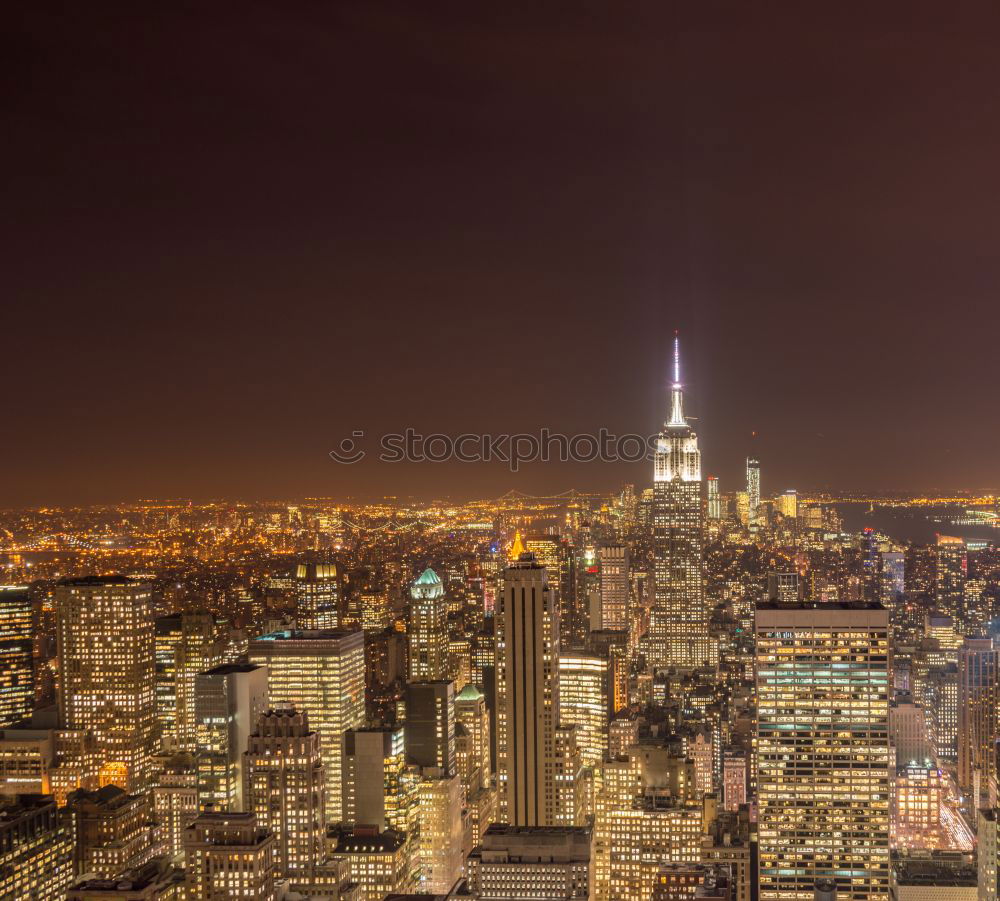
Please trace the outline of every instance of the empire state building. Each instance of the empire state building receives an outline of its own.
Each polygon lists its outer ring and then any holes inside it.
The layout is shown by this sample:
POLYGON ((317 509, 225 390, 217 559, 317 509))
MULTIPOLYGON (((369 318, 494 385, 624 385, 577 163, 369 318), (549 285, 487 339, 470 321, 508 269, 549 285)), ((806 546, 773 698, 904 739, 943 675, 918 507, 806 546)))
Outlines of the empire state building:
POLYGON ((654 455, 653 519, 654 600, 650 615, 647 663, 654 670, 671 667, 690 668, 716 663, 709 634, 709 618, 704 588, 703 567, 704 527, 702 501, 701 461, 697 435, 684 417, 682 386, 680 380, 679 339, 675 337, 670 417, 659 434, 654 455))

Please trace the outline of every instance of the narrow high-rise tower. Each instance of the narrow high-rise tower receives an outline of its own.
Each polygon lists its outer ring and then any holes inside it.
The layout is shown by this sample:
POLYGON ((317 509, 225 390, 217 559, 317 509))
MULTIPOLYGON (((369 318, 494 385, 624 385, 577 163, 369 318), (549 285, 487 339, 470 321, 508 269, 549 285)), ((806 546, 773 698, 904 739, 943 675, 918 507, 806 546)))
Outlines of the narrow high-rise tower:
POLYGON ((760 462, 756 458, 748 457, 746 463, 746 474, 748 513, 748 523, 751 530, 756 530, 760 525, 760 501, 761 479, 760 462))
POLYGON ((448 674, 448 640, 447 603, 443 584, 433 569, 427 568, 411 586, 411 618, 409 632, 410 667, 410 680, 444 680, 448 674))
POLYGON ((11 725, 30 714, 34 703, 33 639, 36 631, 31 597, 27 586, 0 586, 0 728, 11 725))
POLYGON ((674 339, 674 377, 671 389, 670 417, 658 436, 654 460, 653 506, 654 602, 651 610, 647 662, 652 669, 671 667, 693 668, 712 661, 713 657, 708 627, 709 621, 703 582, 703 547, 704 527, 702 505, 701 461, 697 435, 685 419, 679 360, 679 338, 674 339))
POLYGON ((61 673, 58 702, 62 728, 92 732, 98 754, 101 785, 114 784, 131 793, 148 789, 156 727, 154 684, 154 624, 150 614, 151 588, 123 577, 113 576, 72 579, 61 582, 56 590, 57 636, 61 673))
POLYGON ((505 573, 504 586, 496 611, 496 668, 498 789, 501 821, 516 826, 556 826, 556 798, 554 772, 555 743, 559 712, 558 673, 560 648, 558 601, 548 582, 547 570, 528 552, 523 552, 505 573))
POLYGON ((834 879, 838 901, 886 901, 889 897, 889 854, 888 613, 880 604, 860 602, 823 602, 761 603, 756 610, 756 653, 758 708, 757 745, 760 901, 779 901, 810 896, 818 880, 834 879))

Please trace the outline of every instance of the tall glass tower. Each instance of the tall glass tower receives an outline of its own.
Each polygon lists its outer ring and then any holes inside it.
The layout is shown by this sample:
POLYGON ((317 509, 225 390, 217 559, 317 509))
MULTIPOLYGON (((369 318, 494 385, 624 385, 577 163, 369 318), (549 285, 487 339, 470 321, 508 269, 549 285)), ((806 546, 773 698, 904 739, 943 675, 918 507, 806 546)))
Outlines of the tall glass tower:
POLYGON ((756 530, 760 524, 760 461, 748 456, 746 463, 746 474, 748 505, 748 524, 751 530, 756 530))
POLYGON ((889 854, 888 613, 880 604, 867 602, 769 602, 758 605, 756 612, 756 652, 758 707, 757 741, 759 856, 759 896, 762 901, 780 901, 811 897, 818 880, 834 880, 837 901, 886 901, 889 897, 889 854))
POLYGON ((669 667, 693 668, 713 661, 703 577, 704 524, 702 502, 701 461, 697 435, 685 419, 679 360, 679 338, 674 339, 674 377, 671 389, 670 417, 658 436, 654 458, 653 508, 654 602, 651 610, 647 662, 653 670, 669 667))

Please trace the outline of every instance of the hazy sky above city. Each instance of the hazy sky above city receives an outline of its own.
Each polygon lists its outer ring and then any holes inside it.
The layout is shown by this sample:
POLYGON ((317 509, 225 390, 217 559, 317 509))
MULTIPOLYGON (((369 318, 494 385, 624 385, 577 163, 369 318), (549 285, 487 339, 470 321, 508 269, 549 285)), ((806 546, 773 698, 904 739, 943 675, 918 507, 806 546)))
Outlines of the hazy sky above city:
POLYGON ((536 4, 310 3, 53 4, 27 1, 5 24, 0 159, 5 388, 2 505, 89 502, 144 497, 493 496, 512 488, 541 493, 648 483, 650 465, 536 465, 513 476, 500 464, 336 465, 327 454, 346 434, 363 429, 370 449, 385 432, 654 431, 666 416, 671 334, 681 329, 689 412, 695 415, 706 469, 734 491, 755 429, 765 494, 790 488, 909 489, 1000 487, 1000 52, 1000 12, 983 2, 959 23, 939 4, 569 4, 545 13, 536 4))

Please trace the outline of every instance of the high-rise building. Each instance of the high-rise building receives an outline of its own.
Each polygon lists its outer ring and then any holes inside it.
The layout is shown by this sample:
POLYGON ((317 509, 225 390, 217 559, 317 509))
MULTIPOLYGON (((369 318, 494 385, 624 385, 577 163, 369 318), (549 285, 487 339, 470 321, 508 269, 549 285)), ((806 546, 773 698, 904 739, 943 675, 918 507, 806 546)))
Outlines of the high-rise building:
POLYGON ((353 728, 345 732, 343 780, 344 804, 343 823, 348 827, 374 827, 380 832, 391 829, 409 836, 414 834, 417 821, 417 785, 420 774, 406 764, 404 728, 353 728))
POLYGON ((296 622, 299 628, 305 630, 337 629, 340 624, 340 606, 341 602, 340 579, 335 563, 301 563, 296 566, 294 577, 294 592, 296 600, 296 622))
POLYGON ((463 859, 463 845, 465 824, 463 820, 463 786, 457 772, 447 777, 435 768, 424 768, 418 787, 419 835, 418 841, 422 891, 432 894, 444 894, 449 892, 461 874, 463 859))
POLYGON ((277 874, 293 879, 311 879, 325 856, 325 775, 318 733, 310 729, 308 715, 293 708, 267 710, 258 718, 256 728, 249 740, 244 763, 244 794, 246 810, 256 815, 258 824, 275 835, 275 866, 277 874))
POLYGON ((1000 878, 1000 857, 998 853, 1000 840, 1000 807, 978 810, 978 827, 977 831, 978 849, 978 901, 998 901, 998 878, 1000 878))
POLYGON ((560 653, 559 611, 555 594, 548 582, 547 572, 530 552, 524 552, 506 570, 503 589, 495 615, 496 640, 497 746, 499 814, 501 821, 516 826, 550 826, 556 823, 556 808, 554 774, 555 736, 559 712, 558 670, 560 653))
POLYGON ((670 417, 657 438, 654 460, 653 525, 654 598, 650 616, 647 664, 654 670, 673 666, 689 668, 703 665, 713 659, 703 576, 703 550, 704 534, 701 492, 701 462, 697 435, 685 419, 679 367, 679 341, 675 337, 674 380, 672 385, 670 417))
POLYGON ((956 764, 958 757, 957 745, 958 727, 958 686, 959 676, 956 664, 950 663, 944 666, 931 669, 927 675, 923 693, 925 700, 925 708, 929 713, 929 731, 934 743, 934 750, 937 757, 944 761, 956 764))
POLYGON ((195 688, 196 675, 222 663, 224 647, 220 640, 214 616, 205 611, 182 613, 159 618, 155 622, 155 673, 157 714, 160 742, 169 749, 194 751, 196 743, 195 688))
POLYGON ((408 763, 422 768, 433 767, 441 770, 442 775, 449 777, 456 772, 454 683, 448 680, 409 682, 406 689, 406 751, 408 763))
MULTIPOLYGON (((587 573, 578 571, 580 562, 584 570, 591 568, 590 580, 597 581, 596 562, 591 555, 587 560, 579 561, 567 539, 553 531, 526 535, 522 549, 533 554, 540 565, 546 568, 550 586, 554 591, 559 614, 560 632, 560 644, 565 647, 583 644, 589 626, 588 607, 585 585, 577 585, 578 575, 583 582, 587 582, 587 573)), ((511 559, 516 561, 518 554, 512 550, 511 559)))
POLYGON ((629 706, 630 662, 633 658, 633 653, 637 651, 636 630, 624 631, 601 630, 590 632, 590 653, 599 656, 607 662, 609 693, 607 700, 610 715, 616 714, 621 710, 629 706))
POLYGON ((195 676, 196 758, 197 762, 199 806, 203 809, 210 807, 218 813, 243 810, 243 771, 244 755, 250 734, 259 716, 268 706, 268 676, 266 667, 253 664, 223 664, 195 676))
MULTIPOLYGON (((606 630, 626 631, 631 628, 630 615, 630 569, 628 548, 624 545, 605 545, 599 548, 601 617, 600 628, 606 630)), ((598 627, 591 621, 591 631, 598 627)))
POLYGON ((457 751, 459 766, 468 794, 478 788, 489 788, 491 781, 490 748, 490 719, 485 697, 475 685, 469 684, 456 696, 454 706, 456 724, 461 726, 467 738, 462 751, 457 751))
POLYGON ((767 573, 767 600, 773 602, 794 602, 800 599, 800 580, 797 572, 772 572, 767 573))
POLYGON ((62 901, 74 875, 73 858, 73 837, 68 819, 60 814, 51 795, 25 794, 0 798, 0 898, 36 901, 62 901))
POLYGON ((380 832, 372 826, 360 827, 349 830, 334 830, 328 837, 328 847, 331 853, 346 860, 351 881, 360 885, 363 901, 382 901, 389 896, 397 894, 404 895, 417 891, 418 881, 413 868, 410 841, 405 834, 391 830, 380 832))
POLYGON ((410 680, 442 680, 448 678, 448 664, 449 636, 447 622, 447 602, 443 585, 440 579, 432 569, 427 568, 411 586, 411 617, 409 629, 410 680))
POLYGON ((418 847, 422 888, 429 893, 448 892, 461 871, 464 826, 462 813, 463 785, 457 770, 455 707, 455 684, 450 681, 413 681, 407 684, 405 735, 407 763, 419 769, 418 798, 418 847))
POLYGON ((65 580, 56 589, 58 651, 61 667, 59 706, 63 728, 91 732, 100 761, 101 784, 115 784, 130 792, 148 789, 155 740, 154 637, 150 607, 151 589, 123 577, 89 578, 65 580))
POLYGON ((748 508, 748 524, 751 529, 757 529, 760 524, 760 493, 761 489, 760 470, 760 461, 748 456, 746 463, 746 488, 748 508))
POLYGON ((889 898, 888 612, 875 603, 797 603, 759 605, 756 618, 758 715, 757 758, 760 899, 770 901, 810 894, 819 879, 835 880, 838 899, 860 901, 889 898))
POLYGON ((598 655, 570 652, 559 655, 559 681, 560 725, 577 725, 576 737, 581 757, 585 766, 596 766, 606 755, 608 748, 609 700, 612 694, 612 668, 608 658, 598 655))
POLYGON ((487 830, 480 845, 468 856, 467 865, 469 888, 477 901, 521 901, 527 899, 558 899, 565 901, 589 901, 593 898, 594 882, 594 868, 592 852, 592 833, 590 827, 518 827, 505 824, 493 824, 487 830))
POLYGON ((935 588, 935 599, 939 610, 953 617, 957 617, 962 610, 964 586, 967 575, 967 554, 964 540, 957 537, 938 535, 936 549, 935 588))
POLYGON ((959 653, 958 678, 958 721, 957 738, 959 786, 968 794, 973 794, 974 807, 980 806, 980 798, 987 790, 990 780, 997 778, 997 757, 1000 738, 1000 645, 989 638, 967 638, 959 653))
POLYGON ((91 873, 104 878, 112 878, 126 870, 141 866, 150 860, 157 852, 155 840, 150 794, 127 794, 115 785, 107 785, 95 792, 80 789, 70 794, 67 801, 67 809, 74 827, 74 857, 76 875, 91 873))
POLYGON ((187 901, 229 901, 234 898, 244 898, 256 901, 275 901, 274 834, 258 825, 254 814, 246 812, 230 813, 204 812, 184 831, 187 866, 187 901))
POLYGON ((886 551, 881 553, 880 580, 882 603, 889 609, 893 608, 905 592, 905 554, 897 551, 886 551))
POLYGON ((569 826, 577 826, 584 825, 587 809, 587 784, 585 780, 584 764, 578 744, 578 727, 574 724, 561 724, 555 729, 554 758, 551 765, 554 788, 554 799, 553 820, 556 825, 569 826))
POLYGON ((795 520, 798 515, 798 495, 795 489, 790 489, 778 496, 776 506, 779 513, 786 519, 791 520, 795 520))
POLYGON ((197 816, 199 811, 198 796, 198 772, 196 758, 190 752, 178 752, 168 755, 157 755, 154 759, 154 779, 152 791, 152 803, 154 819, 158 825, 158 845, 162 853, 182 863, 184 853, 183 840, 184 830, 197 816))
POLYGON ((860 541, 860 546, 862 570, 862 597, 866 600, 872 601, 881 600, 879 581, 879 564, 880 560, 878 535, 871 527, 863 529, 860 541))
POLYGON ((614 899, 651 897, 657 873, 664 861, 693 864, 700 861, 703 817, 701 807, 687 806, 648 792, 638 801, 627 807, 615 807, 608 811, 608 882, 605 893, 603 885, 599 897, 614 899))
POLYGON ((321 751, 326 770, 326 819, 330 824, 342 821, 342 765, 344 732, 362 726, 365 719, 365 679, 364 634, 361 630, 338 630, 296 630, 270 633, 251 642, 249 649, 250 662, 267 665, 269 701, 273 705, 285 704, 307 713, 312 726, 321 735, 321 751))
POLYGON ((456 729, 456 752, 459 775, 464 786, 473 844, 480 840, 489 823, 496 820, 496 793, 492 784, 490 716, 485 697, 476 686, 468 684, 456 698, 455 705, 456 729))
POLYGON ((707 498, 707 515, 710 520, 717 521, 722 519, 722 500, 719 491, 719 481, 718 477, 712 476, 708 476, 706 480, 707 498))
POLYGON ((0 728, 11 725, 28 716, 34 705, 34 685, 33 642, 35 633, 33 609, 28 586, 0 586, 0 728))
POLYGON ((902 766, 911 762, 920 762, 934 757, 934 751, 928 736, 928 723, 923 705, 915 703, 911 695, 898 695, 890 705, 889 711, 890 745, 894 749, 896 766, 902 766))
POLYGON ((747 781, 748 771, 746 754, 739 751, 733 751, 723 754, 723 801, 725 810, 736 812, 741 805, 747 803, 747 781))

